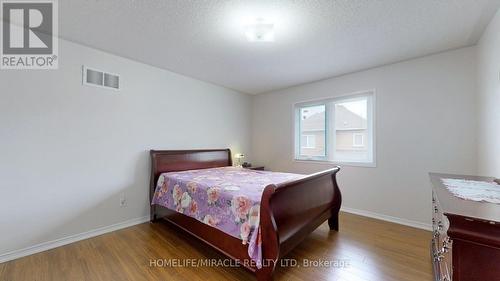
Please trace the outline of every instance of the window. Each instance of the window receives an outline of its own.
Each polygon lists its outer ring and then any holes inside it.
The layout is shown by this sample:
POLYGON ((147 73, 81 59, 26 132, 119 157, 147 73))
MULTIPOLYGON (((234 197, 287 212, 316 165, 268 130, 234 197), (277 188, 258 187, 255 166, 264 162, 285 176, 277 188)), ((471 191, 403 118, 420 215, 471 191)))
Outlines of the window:
POLYGON ((326 120, 326 105, 313 105, 311 106, 307 106, 301 107, 298 111, 299 140, 298 153, 301 157, 308 158, 323 158, 326 154, 325 144, 326 120))
POLYGON ((375 165, 374 148, 374 93, 370 91, 344 97, 327 99, 314 102, 300 103, 295 105, 295 141, 295 160, 315 160, 357 165, 375 165))

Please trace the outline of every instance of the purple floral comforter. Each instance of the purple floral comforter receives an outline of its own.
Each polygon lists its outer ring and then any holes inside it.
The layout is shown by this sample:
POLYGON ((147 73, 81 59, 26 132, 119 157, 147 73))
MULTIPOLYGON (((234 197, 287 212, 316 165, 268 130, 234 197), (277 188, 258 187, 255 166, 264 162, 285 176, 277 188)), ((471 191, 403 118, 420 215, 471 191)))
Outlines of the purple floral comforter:
POLYGON ((263 171, 258 171, 235 167, 222 167, 215 168, 164 173, 160 175, 152 203, 160 205, 197 219, 230 235, 242 240, 243 245, 248 243, 248 254, 257 267, 261 268, 262 256, 260 237, 260 203, 264 188, 269 184, 278 184, 304 177, 304 175, 263 171))

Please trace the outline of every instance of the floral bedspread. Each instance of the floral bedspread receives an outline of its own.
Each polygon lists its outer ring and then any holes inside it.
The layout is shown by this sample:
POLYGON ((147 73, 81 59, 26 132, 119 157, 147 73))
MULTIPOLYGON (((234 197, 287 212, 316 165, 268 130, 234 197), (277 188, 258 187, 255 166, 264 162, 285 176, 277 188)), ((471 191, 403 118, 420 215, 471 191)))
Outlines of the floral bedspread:
POLYGON ((243 244, 248 244, 248 254, 257 267, 261 268, 262 256, 260 237, 260 203, 264 188, 269 184, 278 184, 304 177, 304 175, 263 171, 258 171, 235 167, 221 167, 215 168, 164 173, 159 178, 153 199, 151 204, 157 204, 187 215, 205 223, 241 240, 243 244))

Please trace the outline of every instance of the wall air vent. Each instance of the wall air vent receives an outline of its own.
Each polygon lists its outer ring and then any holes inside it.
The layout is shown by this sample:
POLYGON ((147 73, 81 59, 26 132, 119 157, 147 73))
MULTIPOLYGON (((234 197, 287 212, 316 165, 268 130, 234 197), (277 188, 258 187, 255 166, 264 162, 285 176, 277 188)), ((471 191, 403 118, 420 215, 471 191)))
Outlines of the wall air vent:
POLYGON ((120 89, 120 79, 119 75, 106 72, 99 70, 94 69, 84 66, 83 65, 82 72, 82 83, 83 85, 100 87, 109 89, 118 90, 120 89))

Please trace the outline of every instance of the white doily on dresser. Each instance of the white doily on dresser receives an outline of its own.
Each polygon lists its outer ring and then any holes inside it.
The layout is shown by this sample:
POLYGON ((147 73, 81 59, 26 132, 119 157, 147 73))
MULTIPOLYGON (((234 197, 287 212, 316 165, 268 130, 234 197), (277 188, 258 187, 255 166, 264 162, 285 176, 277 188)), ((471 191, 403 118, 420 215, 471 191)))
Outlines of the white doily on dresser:
POLYGON ((500 185, 494 182, 475 181, 471 180, 445 178, 441 180, 447 188, 454 196, 467 200, 482 202, 486 202, 500 204, 500 185))

